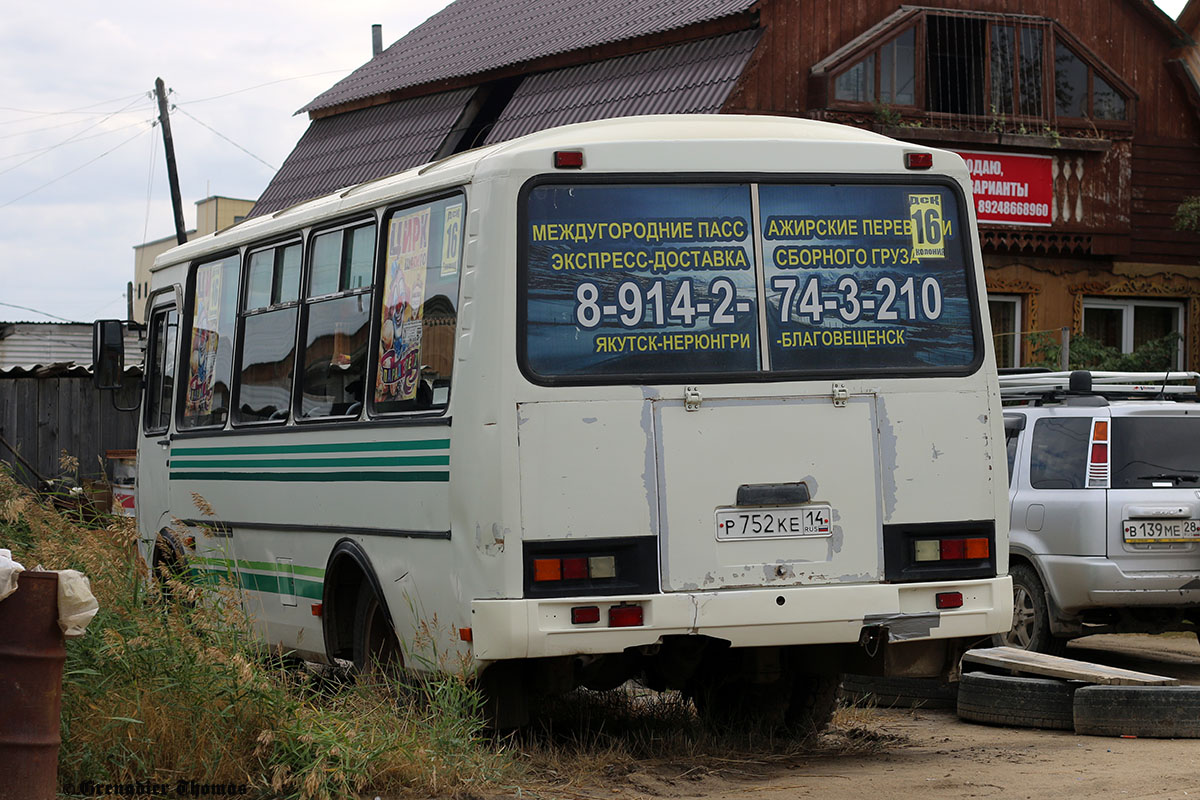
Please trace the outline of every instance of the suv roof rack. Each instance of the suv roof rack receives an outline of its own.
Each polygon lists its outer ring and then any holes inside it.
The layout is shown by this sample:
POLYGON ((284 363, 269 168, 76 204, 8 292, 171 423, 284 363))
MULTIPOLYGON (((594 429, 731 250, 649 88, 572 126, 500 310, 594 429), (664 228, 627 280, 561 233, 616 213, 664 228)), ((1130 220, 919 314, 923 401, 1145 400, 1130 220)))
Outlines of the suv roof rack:
POLYGON ((1044 402, 1062 402, 1074 398, 1160 398, 1186 399, 1189 394, 1193 399, 1200 394, 1200 371, 1130 372, 1077 370, 1057 372, 1042 371, 999 375, 999 382, 1002 398, 1007 400, 1026 399, 1044 402))

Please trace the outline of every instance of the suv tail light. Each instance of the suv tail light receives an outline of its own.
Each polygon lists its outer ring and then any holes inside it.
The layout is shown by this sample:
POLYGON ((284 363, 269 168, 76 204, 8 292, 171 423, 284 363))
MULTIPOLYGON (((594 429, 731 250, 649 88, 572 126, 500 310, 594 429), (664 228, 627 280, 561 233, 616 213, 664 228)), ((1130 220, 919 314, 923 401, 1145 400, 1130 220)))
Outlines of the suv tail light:
POLYGON ((1087 487, 1092 488, 1108 488, 1110 479, 1109 454, 1109 420, 1098 418, 1093 420, 1091 441, 1087 471, 1087 487))

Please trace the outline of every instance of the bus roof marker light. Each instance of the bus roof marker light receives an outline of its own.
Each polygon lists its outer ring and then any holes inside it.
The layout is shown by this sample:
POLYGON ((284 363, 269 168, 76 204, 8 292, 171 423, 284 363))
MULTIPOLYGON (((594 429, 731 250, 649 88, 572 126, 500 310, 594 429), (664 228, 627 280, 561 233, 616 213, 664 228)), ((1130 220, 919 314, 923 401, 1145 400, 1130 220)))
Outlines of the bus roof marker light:
POLYGON ((907 152, 905 155, 905 165, 908 169, 915 170, 920 170, 931 169, 933 166, 933 154, 929 152, 907 152))
POLYGON ((581 169, 583 166, 583 155, 582 151, 554 151, 554 167, 560 169, 581 169))

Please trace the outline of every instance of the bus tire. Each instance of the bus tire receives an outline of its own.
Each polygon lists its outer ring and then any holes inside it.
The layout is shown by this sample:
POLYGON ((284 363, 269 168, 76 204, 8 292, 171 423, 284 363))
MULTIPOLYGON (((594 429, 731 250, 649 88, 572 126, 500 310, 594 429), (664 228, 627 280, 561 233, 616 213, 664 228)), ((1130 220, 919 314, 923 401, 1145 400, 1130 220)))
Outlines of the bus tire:
POLYGON ((1015 563, 1009 570, 1013 583, 1013 622, 1009 632, 992 637, 995 646, 1008 646, 1051 655, 1062 656, 1065 652, 1067 640, 1056 637, 1051 633, 1047 595, 1043 584, 1033 567, 1025 563, 1015 563))
POLYGON ((355 607, 353 642, 353 663, 358 674, 367 674, 377 671, 396 671, 403 668, 404 662, 399 642, 386 609, 369 583, 364 580, 359 589, 355 607))
POLYGON ((793 678, 791 695, 785 712, 784 723, 786 731, 793 736, 800 738, 821 733, 827 727, 835 710, 841 678, 839 675, 813 675, 801 674, 793 678))
POLYGON ((1072 730, 1074 726, 1074 697, 1078 684, 1062 680, 989 674, 977 672, 963 674, 959 683, 957 712, 960 719, 997 725, 1062 730, 1072 730))
POLYGON ((1133 736, 1151 738, 1200 738, 1200 686, 1126 686, 1104 685, 1083 687, 1076 692, 1074 700, 1074 729, 1079 734, 1106 736, 1133 736))

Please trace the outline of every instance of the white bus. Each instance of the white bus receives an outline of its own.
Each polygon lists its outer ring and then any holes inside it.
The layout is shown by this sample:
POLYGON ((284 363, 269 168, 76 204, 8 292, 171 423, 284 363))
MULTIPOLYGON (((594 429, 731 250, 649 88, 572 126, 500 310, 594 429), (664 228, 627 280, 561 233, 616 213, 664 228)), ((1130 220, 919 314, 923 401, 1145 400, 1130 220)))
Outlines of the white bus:
POLYGON ((313 660, 393 661, 418 670, 464 667, 481 677, 499 719, 520 722, 529 697, 581 685, 603 689, 635 677, 654 689, 680 688, 714 719, 742 710, 795 725, 819 724, 828 716, 839 671, 945 676, 967 642, 1007 630, 1011 621, 1004 437, 968 174, 960 157, 841 126, 789 118, 663 115, 566 126, 462 154, 238 224, 160 255, 153 270, 137 490, 140 547, 148 562, 185 557, 193 570, 235 575, 265 641, 313 660))

